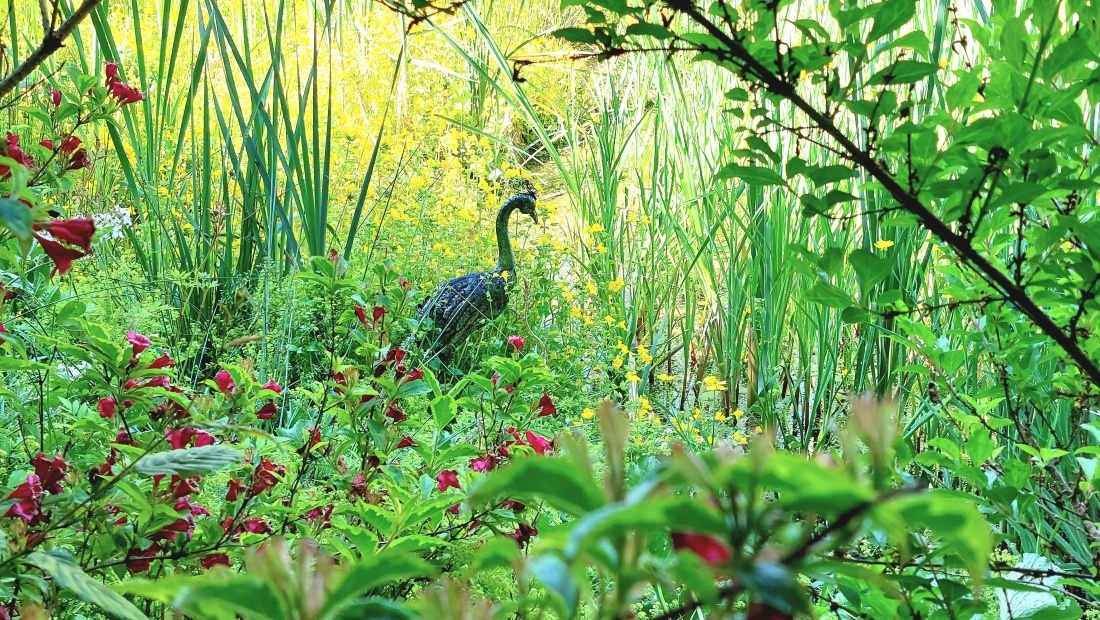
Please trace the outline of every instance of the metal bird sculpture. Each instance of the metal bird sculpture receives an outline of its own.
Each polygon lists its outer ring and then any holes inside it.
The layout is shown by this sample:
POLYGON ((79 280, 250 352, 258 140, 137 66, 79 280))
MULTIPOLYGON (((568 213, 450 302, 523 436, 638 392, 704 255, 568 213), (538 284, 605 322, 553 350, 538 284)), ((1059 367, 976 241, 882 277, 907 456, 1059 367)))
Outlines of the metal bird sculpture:
POLYGON ((446 364, 456 348, 480 325, 499 316, 507 306, 509 292, 516 283, 516 266, 508 230, 508 223, 512 212, 518 210, 538 223, 535 196, 521 192, 505 201, 497 214, 495 227, 498 247, 498 262, 492 269, 460 276, 445 283, 420 307, 419 320, 431 319, 431 326, 418 337, 419 350, 427 357, 433 354, 446 364))

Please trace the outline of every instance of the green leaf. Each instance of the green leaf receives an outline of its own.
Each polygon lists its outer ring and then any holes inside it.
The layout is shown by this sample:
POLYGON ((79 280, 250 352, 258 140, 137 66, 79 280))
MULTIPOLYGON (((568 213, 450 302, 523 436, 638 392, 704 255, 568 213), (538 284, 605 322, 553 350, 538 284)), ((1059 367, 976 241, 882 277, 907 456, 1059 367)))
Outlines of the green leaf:
POLYGON ((855 271, 858 278, 861 292, 865 295, 878 284, 885 280, 890 273, 893 263, 887 258, 878 256, 868 250, 860 248, 849 252, 848 260, 855 271))
POLYGON ((585 514, 604 504, 604 498, 600 488, 592 478, 574 463, 565 459, 533 456, 517 460, 493 474, 470 492, 470 503, 475 504, 490 501, 504 495, 516 500, 531 499, 542 500, 556 509, 575 516, 585 514))
POLYGON ((72 592, 82 600, 97 606, 109 614, 117 618, 139 620, 149 620, 135 605, 85 573, 69 553, 59 550, 46 551, 37 551, 28 556, 28 561, 46 572, 58 586, 72 592))
POLYGON ((457 404, 454 398, 448 394, 445 394, 436 399, 431 405, 432 414, 436 424, 437 429, 441 430, 454 419, 457 414, 457 404))
POLYGON ((196 579, 196 584, 183 588, 172 602, 173 608, 187 616, 209 620, 230 620, 241 617, 251 620, 281 620, 288 616, 284 606, 269 585, 252 576, 244 575, 229 577, 220 575, 215 578, 204 578, 196 579))
POLYGON ((870 78, 868 85, 887 85, 910 84, 925 78, 935 73, 938 69, 937 65, 925 62, 910 60, 902 60, 880 71, 870 78))
POLYGON ((646 22, 641 22, 630 24, 625 31, 627 35, 634 35, 649 36, 661 40, 671 38, 674 36, 668 29, 660 25, 646 22))
POLYGON ((943 551, 959 557, 969 572, 977 581, 984 572, 993 544, 989 526, 981 516, 973 500, 963 494, 940 489, 897 498, 882 506, 895 511, 909 524, 912 532, 927 529, 944 543, 943 551))
POLYGON ((749 185, 768 186, 784 185, 785 181, 778 173, 769 168, 751 166, 743 166, 736 164, 728 164, 717 172, 716 179, 724 179, 739 178, 749 185))
POLYGON ((879 5, 871 31, 866 40, 870 42, 896 30, 914 17, 916 6, 915 0, 888 0, 879 5))
POLYGON ((560 557, 552 555, 544 555, 538 557, 529 564, 529 569, 534 576, 558 596, 565 607, 567 617, 574 617, 578 601, 578 588, 568 566, 560 557))
POLYGON ((382 585, 404 580, 430 576, 434 571, 433 567, 423 560, 407 553, 385 551, 375 555, 366 557, 351 566, 341 580, 326 596, 324 605, 316 615, 317 619, 330 617, 351 604, 361 596, 382 585))
POLYGON ((563 28, 552 32, 553 36, 560 38, 573 43, 579 43, 594 44, 597 42, 597 38, 593 32, 583 28, 563 28))
POLYGON ((32 234, 33 220, 31 211, 24 203, 8 198, 0 198, 0 225, 9 230, 21 240, 29 240, 32 234))
POLYGON ((762 479, 767 487, 777 492, 779 503, 792 510, 812 512, 825 517, 837 516, 873 499, 874 492, 852 480, 843 470, 825 467, 815 462, 793 454, 778 452, 769 457, 764 467, 762 479))
POLYGON ((158 453, 144 457, 136 463, 135 468, 138 472, 144 475, 178 475, 184 478, 208 474, 232 462, 239 460, 242 456, 238 450, 222 445, 210 445, 199 447, 158 453))

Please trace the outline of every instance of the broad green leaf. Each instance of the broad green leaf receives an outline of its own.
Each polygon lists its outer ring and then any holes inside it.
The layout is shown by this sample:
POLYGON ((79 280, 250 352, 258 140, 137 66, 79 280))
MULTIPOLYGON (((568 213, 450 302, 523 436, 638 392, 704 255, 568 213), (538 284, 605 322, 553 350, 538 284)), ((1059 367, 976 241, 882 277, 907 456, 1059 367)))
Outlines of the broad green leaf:
POLYGON ((444 394, 435 400, 431 405, 432 413, 437 429, 441 430, 454 419, 457 414, 457 404, 454 398, 448 394, 444 394))
POLYGON ((323 606, 315 617, 322 618, 332 617, 340 610, 350 605, 361 596, 382 585, 405 580, 429 576, 434 572, 434 568, 426 562, 410 554, 386 550, 376 555, 366 557, 351 566, 337 585, 327 595, 323 606))
POLYGON ((897 512, 909 525, 912 530, 928 530, 943 543, 942 551, 959 557, 972 576, 978 581, 984 572, 993 543, 990 527, 978 512, 975 501, 961 493, 938 489, 911 495, 903 496, 886 503, 882 507, 897 512))
POLYGON ((912 60, 902 60, 880 71, 871 77, 868 83, 870 85, 893 85, 914 83, 935 73, 938 69, 937 65, 925 62, 912 60))
POLYGON ((771 186, 784 185, 785 181, 779 174, 770 168, 751 166, 743 166, 736 164, 728 164, 717 172, 716 179, 724 179, 739 178, 749 185, 762 186, 771 186))
POLYGON ((158 453, 144 457, 137 462, 135 469, 140 473, 146 475, 178 475, 185 478, 207 474, 242 458, 242 454, 237 450, 224 445, 211 445, 199 447, 158 453))
POLYGON ((122 596, 86 574, 68 552, 57 550, 45 551, 36 551, 28 557, 28 561, 48 574, 59 587, 70 591, 82 600, 98 607, 113 617, 129 620, 148 620, 147 616, 122 596))
POLYGON ((911 19, 915 15, 916 4, 915 0, 889 0, 881 3, 874 19, 874 24, 866 40, 869 42, 877 39, 896 30, 911 19))
POLYGON ((251 620, 282 620, 288 616, 284 605, 268 584, 255 577, 244 575, 230 576, 220 575, 213 578, 195 578, 196 583, 181 590, 172 603, 174 609, 188 616, 208 620, 232 620, 241 617, 251 620))
POLYGON ((24 240, 29 240, 32 234, 33 219, 29 208, 19 201, 8 198, 0 198, 0 226, 9 230, 18 238, 24 240))
POLYGON ((492 474, 469 494, 471 505, 491 501, 501 496, 519 500, 530 499, 541 500, 558 510, 577 516, 587 513, 604 504, 604 498, 601 489, 591 477, 574 463, 565 459, 533 456, 517 460, 492 474))
POLYGON ((893 262, 889 259, 879 256, 868 250, 860 248, 850 252, 847 259, 854 269, 858 278, 861 291, 864 295, 888 277, 893 266, 893 262))

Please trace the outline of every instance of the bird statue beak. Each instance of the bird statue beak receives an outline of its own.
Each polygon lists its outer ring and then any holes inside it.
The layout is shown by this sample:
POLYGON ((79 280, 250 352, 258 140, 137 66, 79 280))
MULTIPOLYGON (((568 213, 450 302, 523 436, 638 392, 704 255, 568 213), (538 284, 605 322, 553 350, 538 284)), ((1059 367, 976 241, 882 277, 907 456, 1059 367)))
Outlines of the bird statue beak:
POLYGON ((530 214, 533 220, 536 225, 539 223, 537 213, 538 212, 534 211, 530 214))

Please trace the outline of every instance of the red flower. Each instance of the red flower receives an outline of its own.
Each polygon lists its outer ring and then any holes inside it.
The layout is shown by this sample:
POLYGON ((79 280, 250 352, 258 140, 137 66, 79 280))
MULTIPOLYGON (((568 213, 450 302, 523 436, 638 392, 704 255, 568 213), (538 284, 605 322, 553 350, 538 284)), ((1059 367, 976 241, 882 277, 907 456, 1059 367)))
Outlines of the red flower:
POLYGON ((142 550, 132 549, 128 555, 125 563, 132 573, 141 573, 149 570, 151 563, 151 558, 155 557, 159 549, 158 543, 153 543, 148 549, 142 550))
POLYGON ((414 369, 405 376, 405 382, 410 382, 422 379, 424 375, 424 371, 421 369, 414 369))
POLYGON ((330 520, 334 508, 334 504, 329 504, 323 509, 320 507, 316 507, 310 510, 306 513, 305 518, 309 523, 315 523, 319 518, 321 522, 321 529, 328 529, 331 527, 330 520))
POLYGON ((727 543, 713 536, 680 532, 673 532, 671 536, 675 551, 688 550, 694 553, 706 562, 710 564, 722 563, 732 558, 732 552, 727 543))
POLYGON ((103 398, 98 401, 98 408, 101 418, 112 419, 116 415, 117 407, 116 401, 112 398, 103 398))
POLYGON ((167 354, 165 354, 158 358, 151 363, 148 368, 151 369, 161 369, 174 366, 176 362, 167 354))
POLYGON ((74 260, 84 257, 86 253, 80 250, 65 247, 59 243, 36 234, 35 237, 45 252, 51 259, 54 263, 55 267, 51 273, 51 277, 54 275, 63 275, 70 270, 74 260))
POLYGON ((9 333, 7 329, 4 326, 2 322, 0 322, 0 334, 2 334, 9 333))
POLYGON ((78 218, 69 220, 51 220, 36 225, 36 230, 47 230, 54 239, 82 248, 86 252, 91 252, 91 242, 95 232, 95 225, 92 219, 78 218))
POLYGON ((226 501, 233 502, 237 500, 241 491, 244 491, 246 487, 242 483, 239 479, 233 478, 228 481, 228 489, 226 497, 226 501))
POLYGON ((525 339, 521 336, 511 336, 507 338, 507 342, 513 346, 515 351, 519 352, 518 351, 524 348, 525 344, 525 339))
POLYGON ((397 445, 397 449, 400 449, 408 447, 417 447, 418 445, 409 435, 405 435, 397 445))
POLYGON ((125 336, 132 346, 132 353, 133 357, 136 357, 153 343, 145 336, 134 331, 130 331, 125 336))
POLYGON ((522 503, 515 500, 507 500, 501 504, 501 508, 506 510, 510 510, 516 513, 522 512, 526 509, 526 505, 522 503))
POLYGON ((365 311, 363 307, 359 305, 356 305, 354 310, 356 315, 358 319, 365 328, 367 325, 367 321, 365 311))
POLYGON ((192 516, 202 516, 200 515, 210 516, 211 514, 206 508, 197 505, 191 504, 189 495, 188 495, 178 499, 174 507, 175 511, 188 513, 192 516))
POLYGON ((166 438, 174 450, 185 449, 190 445, 194 447, 199 447, 208 445, 212 445, 215 441, 214 437, 207 432, 190 428, 185 428, 181 429, 166 429, 166 438))
POLYGON ((226 395, 232 395, 236 390, 236 385, 227 370, 220 370, 215 377, 215 382, 222 393, 226 395))
POLYGON ((199 485, 201 478, 197 477, 187 478, 182 478, 173 474, 169 489, 173 497, 178 499, 191 495, 192 493, 197 494, 201 492, 199 485))
POLYGON ((117 79, 113 80, 109 79, 106 85, 112 96, 116 98, 120 106, 143 101, 145 98, 141 92, 126 84, 117 79))
POLYGON ((321 442, 321 434, 319 425, 309 430, 309 440, 308 447, 311 448, 315 446, 321 442))
POLYGON ((88 167, 89 163, 86 149, 82 147, 80 139, 75 136, 70 136, 62 142, 59 153, 63 156, 66 170, 76 170, 88 167))
POLYGON ((40 145, 52 151, 54 147, 52 140, 46 139, 45 139, 40 142, 40 145))
POLYGON ((32 464, 43 488, 51 494, 60 494, 63 490, 60 484, 70 466, 68 462, 60 455, 56 455, 53 459, 47 459, 43 452, 39 452, 31 461, 32 464))
POLYGON ((543 395, 540 399, 538 405, 539 411, 536 417, 556 416, 557 410, 553 401, 545 391, 543 395))
POLYGON ((382 317, 386 314, 387 311, 385 307, 381 306, 374 306, 372 313, 372 328, 374 328, 382 317))
POLYGON ((261 389, 271 390, 277 394, 281 394, 283 388, 277 383, 273 380, 269 380, 261 386, 261 389))
POLYGON ((54 107, 60 107, 62 100, 62 94, 59 90, 53 89, 51 92, 51 100, 54 107))
POLYGON ((257 418, 263 420, 272 419, 277 412, 277 405, 273 402, 272 402, 266 404, 257 411, 257 418))
POLYGON ((221 553, 215 553, 213 554, 209 554, 200 559, 200 565, 205 569, 209 570, 215 566, 222 565, 230 567, 231 565, 227 554, 221 553))
MULTIPOLYGON (((3 154, 27 168, 33 168, 33 161, 29 154, 24 153, 19 146, 19 136, 9 132, 7 134, 6 149, 3 149, 3 154)), ((10 169, 8 166, 0 165, 0 178, 6 178, 10 176, 10 169)))
POLYGON ((106 62, 105 69, 106 79, 108 83, 118 79, 119 69, 118 63, 110 62, 106 62))
POLYGON ((395 404, 391 404, 386 410, 384 414, 385 416, 390 418, 394 423, 398 423, 407 419, 407 417, 401 409, 395 404))
POLYGON ((460 507, 460 503, 455 503, 447 509, 448 512, 453 515, 458 515, 459 513, 460 507))
POLYGON ((456 471, 454 470, 442 470, 436 477, 437 487, 441 493, 452 487, 461 490, 456 471))
POLYGON ((472 471, 481 473, 490 471, 496 467, 496 458, 489 454, 487 454, 480 457, 473 459, 468 463, 472 471))
POLYGON ((45 494, 40 477, 36 474, 29 474, 24 483, 22 483, 5 498, 9 500, 20 500, 6 511, 4 517, 10 517, 19 518, 30 525, 34 525, 42 521, 41 508, 41 497, 45 494))
POLYGON ((530 542, 531 538, 538 535, 538 530, 535 528, 526 524, 518 523, 516 531, 508 535, 508 536, 514 539, 521 548, 526 547, 530 542))
POLYGON ((257 495, 274 487, 282 478, 285 474, 285 465, 277 464, 264 457, 253 472, 253 484, 249 491, 250 497, 257 495))
POLYGON ((269 524, 263 519, 258 517, 256 518, 252 518, 247 520, 244 525, 244 530, 250 533, 261 534, 270 533, 271 531, 269 524))
POLYGON ((552 450, 551 447, 550 441, 543 437, 535 434, 529 430, 526 433, 527 444, 531 446, 538 455, 543 455, 552 450))

